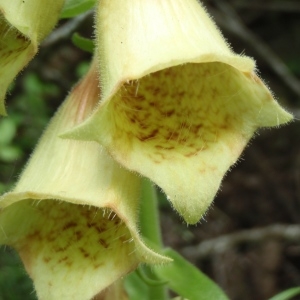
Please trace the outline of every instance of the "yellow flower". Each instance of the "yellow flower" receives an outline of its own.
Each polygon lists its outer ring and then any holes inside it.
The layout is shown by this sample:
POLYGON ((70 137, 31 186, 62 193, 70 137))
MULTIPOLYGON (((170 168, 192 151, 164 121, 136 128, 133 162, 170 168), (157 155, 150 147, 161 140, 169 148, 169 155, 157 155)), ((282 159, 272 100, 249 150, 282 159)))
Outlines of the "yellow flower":
MULTIPOLYGON (((140 262, 151 263, 162 263, 170 260, 153 251, 145 245, 139 236, 137 225, 140 182, 141 178, 119 166, 100 145, 94 142, 84 142, 60 139, 57 135, 83 121, 91 112, 98 100, 99 92, 95 61, 88 74, 74 89, 51 122, 13 191, 6 194, 0 199, 0 243, 13 246, 19 253, 29 274, 33 279, 39 299, 56 299, 88 300, 112 284, 122 276, 135 269, 140 262)), ((112 292, 116 289, 110 288, 107 293, 112 292)))
POLYGON ((288 122, 293 117, 280 107, 269 90, 255 73, 255 63, 251 58, 234 54, 211 19, 197 0, 166 0, 162 1, 144 0, 101 0, 98 8, 97 19, 97 50, 101 73, 101 101, 89 119, 63 136, 80 140, 98 141, 123 167, 137 172, 149 178, 163 189, 176 210, 181 214, 188 223, 196 223, 205 212, 211 203, 227 170, 235 163, 249 140, 258 128, 276 126, 288 122))
POLYGON ((53 1, 43 0, 0 0, 0 77, 1 81, 0 86, 0 115, 6 114, 4 103, 5 94, 9 85, 18 73, 22 70, 38 51, 38 45, 47 35, 57 22, 64 0, 57 0, 53 1))

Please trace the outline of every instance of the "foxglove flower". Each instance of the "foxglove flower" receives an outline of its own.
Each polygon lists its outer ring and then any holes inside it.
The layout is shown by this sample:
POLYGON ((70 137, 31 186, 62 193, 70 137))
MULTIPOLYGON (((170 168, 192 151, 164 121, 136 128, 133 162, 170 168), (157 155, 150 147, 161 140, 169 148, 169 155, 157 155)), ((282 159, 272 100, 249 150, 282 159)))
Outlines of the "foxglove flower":
POLYGON ((197 0, 166 0, 162 1, 144 0, 100 0, 97 16, 97 51, 101 73, 101 101, 91 116, 76 128, 66 133, 64 137, 80 140, 95 141, 102 145, 116 161, 126 168, 149 178, 163 189, 176 210, 181 214, 188 223, 196 223, 210 205, 226 172, 237 160, 249 140, 259 127, 271 127, 286 123, 292 118, 273 98, 272 94, 255 72, 255 63, 251 58, 233 53, 214 23, 197 0))
POLYGON ((5 94, 9 85, 17 74, 22 70, 38 51, 38 45, 47 35, 57 22, 64 0, 57 0, 53 1, 43 0, 1 0, 0 3, 0 115, 6 114, 4 103, 5 94))
MULTIPOLYGON (((27 271, 33 279, 39 299, 55 299, 89 300, 101 291, 107 288, 122 276, 135 269, 140 262, 155 264, 170 261, 153 251, 145 245, 139 236, 137 226, 140 178, 122 167, 110 157, 104 149, 95 142, 87 142, 64 140, 58 137, 60 133, 83 121, 91 112, 98 100, 99 92, 96 68, 94 63, 86 76, 73 90, 48 127, 13 191, 2 196, 0 200, 0 243, 11 245, 18 251, 27 271)), ((114 286, 106 290, 108 294, 122 291, 114 286)))

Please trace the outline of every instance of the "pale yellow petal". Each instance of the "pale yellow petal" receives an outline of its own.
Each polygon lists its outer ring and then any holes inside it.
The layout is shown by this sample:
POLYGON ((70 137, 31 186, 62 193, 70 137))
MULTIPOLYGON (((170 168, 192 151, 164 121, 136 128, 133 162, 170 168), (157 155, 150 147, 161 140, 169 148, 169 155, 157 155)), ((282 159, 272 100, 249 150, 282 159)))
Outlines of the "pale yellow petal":
POLYGON ((44 39, 57 22, 64 0, 49 1, 45 0, 0 0, 0 115, 6 113, 4 103, 5 94, 9 85, 15 77, 28 63, 37 52, 39 43, 44 39))
POLYGON ((124 81, 136 79, 153 72, 166 68, 188 62, 211 62, 218 61, 227 63, 245 72, 252 71, 255 65, 254 61, 248 57, 238 55, 233 53, 220 32, 202 6, 198 0, 167 0, 161 1, 143 0, 100 0, 96 19, 98 54, 101 71, 102 93, 104 102, 124 81))
POLYGON ((0 200, 1 211, 0 216, 0 244, 9 244, 16 248, 22 259, 28 272, 33 279, 39 299, 56 299, 89 300, 112 283, 132 270, 141 262, 150 263, 162 263, 169 260, 156 253, 146 246, 139 236, 137 225, 139 199, 140 177, 122 168, 96 142, 82 142, 59 139, 59 133, 70 128, 85 119, 92 110, 99 97, 98 81, 94 64, 90 71, 83 81, 77 85, 51 122, 13 191, 4 195, 0 200))
POLYGON ((150 178, 164 190, 175 207, 188 223, 196 223, 211 203, 227 170, 236 162, 246 144, 258 127, 276 126, 290 120, 291 116, 280 107, 269 91, 255 74, 241 72, 226 64, 220 63, 207 63, 205 64, 188 64, 163 70, 146 76, 139 80, 126 83, 108 102, 104 102, 93 116, 69 136, 82 139, 97 141, 105 146, 117 161, 127 168, 150 178))

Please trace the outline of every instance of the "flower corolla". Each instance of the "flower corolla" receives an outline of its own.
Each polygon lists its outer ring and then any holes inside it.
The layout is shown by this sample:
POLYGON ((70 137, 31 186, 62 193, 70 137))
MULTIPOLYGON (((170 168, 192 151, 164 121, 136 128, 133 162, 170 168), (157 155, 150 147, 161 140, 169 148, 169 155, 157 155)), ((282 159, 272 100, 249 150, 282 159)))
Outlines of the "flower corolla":
POLYGON ((166 0, 162 1, 144 0, 101 0, 97 11, 97 51, 102 89, 100 102, 90 117, 77 127, 65 133, 63 137, 78 140, 95 141, 102 145, 115 160, 125 168, 149 178, 163 189, 176 210, 183 216, 187 223, 196 223, 209 207, 218 190, 225 173, 238 159, 247 143, 260 127, 278 126, 291 120, 292 116, 279 106, 269 90, 256 73, 255 63, 251 58, 233 53, 214 23, 197 0, 166 0))

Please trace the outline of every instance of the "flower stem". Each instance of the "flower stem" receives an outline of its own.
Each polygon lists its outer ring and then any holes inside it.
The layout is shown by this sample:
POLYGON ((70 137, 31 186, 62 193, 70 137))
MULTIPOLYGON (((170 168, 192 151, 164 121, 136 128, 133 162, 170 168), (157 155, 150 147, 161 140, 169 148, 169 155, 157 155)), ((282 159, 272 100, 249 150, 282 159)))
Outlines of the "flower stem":
MULTIPOLYGON (((158 206, 158 200, 156 190, 154 185, 147 179, 143 179, 142 186, 141 200, 140 223, 141 232, 144 238, 156 249, 153 250, 162 250, 163 246, 161 231, 160 226, 158 206)), ((160 285, 156 286, 152 286, 150 290, 150 299, 161 300, 165 300, 169 299, 167 295, 167 289, 165 285, 160 285)), ((157 279, 149 267, 144 267, 144 272, 151 278, 155 280, 157 279)))
POLYGON ((156 191, 155 187, 149 180, 144 178, 142 184, 141 204, 140 221, 141 231, 143 236, 152 243, 160 250, 163 246, 162 239, 160 227, 159 215, 158 206, 158 200, 156 191))

